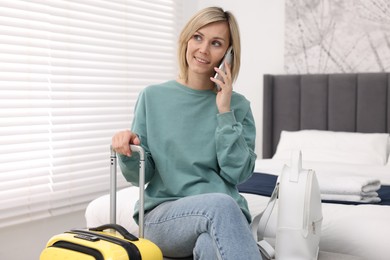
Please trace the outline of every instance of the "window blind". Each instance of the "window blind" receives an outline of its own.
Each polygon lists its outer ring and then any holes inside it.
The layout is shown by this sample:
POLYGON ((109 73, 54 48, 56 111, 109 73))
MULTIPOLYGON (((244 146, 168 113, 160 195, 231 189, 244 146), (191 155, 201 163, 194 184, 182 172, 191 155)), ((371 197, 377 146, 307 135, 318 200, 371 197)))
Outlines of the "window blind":
MULTIPOLYGON (((181 1, 167 0, 144 1, 130 0, 58 0, 54 1, 34 0, 24 0, 0 1, 0 103, 0 227, 16 224, 84 209, 91 200, 109 191, 109 147, 112 135, 119 130, 130 128, 133 110, 139 91, 147 85, 171 79, 176 76, 176 51, 177 27, 181 11, 181 1)), ((123 177, 119 181, 119 188, 127 185, 123 177)))

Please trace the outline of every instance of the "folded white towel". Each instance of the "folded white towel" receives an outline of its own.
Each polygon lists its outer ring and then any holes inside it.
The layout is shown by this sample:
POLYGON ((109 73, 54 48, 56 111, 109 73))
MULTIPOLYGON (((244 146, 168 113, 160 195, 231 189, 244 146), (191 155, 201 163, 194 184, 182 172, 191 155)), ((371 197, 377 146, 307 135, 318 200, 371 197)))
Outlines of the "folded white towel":
POLYGON ((379 190, 381 186, 380 180, 369 177, 357 176, 337 176, 332 174, 328 176, 324 174, 318 174, 318 179, 320 190, 322 194, 329 194, 352 195, 364 196, 368 195, 363 193, 366 193, 375 192, 379 190))
POLYGON ((379 198, 377 192, 376 195, 372 196, 365 196, 353 195, 333 194, 321 194, 321 198, 322 200, 339 201, 356 202, 363 203, 377 203, 381 202, 380 196, 379 198))
POLYGON ((374 178, 367 176, 361 176, 347 175, 344 173, 340 173, 340 175, 334 174, 317 174, 321 195, 322 200, 343 201, 365 203, 377 203, 381 201, 380 196, 379 198, 377 191, 381 188, 381 183, 379 179, 374 178))

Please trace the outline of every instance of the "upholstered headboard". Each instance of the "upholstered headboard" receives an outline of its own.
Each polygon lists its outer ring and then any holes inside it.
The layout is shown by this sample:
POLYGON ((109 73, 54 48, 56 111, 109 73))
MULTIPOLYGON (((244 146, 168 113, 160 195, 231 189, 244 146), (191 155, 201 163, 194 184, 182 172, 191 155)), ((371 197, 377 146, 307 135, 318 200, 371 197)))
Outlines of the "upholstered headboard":
POLYGON ((264 75, 263 131, 263 158, 271 158, 275 152, 282 130, 294 131, 304 129, 312 129, 369 133, 390 133, 390 73, 359 73, 357 74, 318 74, 296 75, 264 75))

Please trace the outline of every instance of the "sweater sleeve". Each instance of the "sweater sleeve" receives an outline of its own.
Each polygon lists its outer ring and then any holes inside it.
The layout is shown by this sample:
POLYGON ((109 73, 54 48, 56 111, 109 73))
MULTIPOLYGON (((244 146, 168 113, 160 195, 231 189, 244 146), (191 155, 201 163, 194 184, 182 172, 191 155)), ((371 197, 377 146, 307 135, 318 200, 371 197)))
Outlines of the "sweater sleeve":
MULTIPOLYGON (((141 142, 141 145, 145 151, 145 183, 147 183, 151 180, 154 175, 155 169, 155 165, 148 146, 147 135, 146 121, 147 121, 146 115, 145 98, 144 92, 141 92, 136 104, 134 113, 134 117, 131 130, 138 135, 141 142)), ((122 173, 126 180, 136 186, 139 186, 139 156, 137 153, 133 153, 131 157, 128 157, 124 155, 119 155, 119 165, 121 169, 122 173)))
POLYGON ((256 154, 254 153, 256 133, 255 125, 252 113, 250 108, 248 105, 248 109, 243 118, 242 122, 238 122, 233 111, 217 115, 217 123, 218 123, 216 131, 216 148, 218 161, 220 168, 220 173, 221 177, 231 184, 236 185, 245 181, 252 175, 256 158, 256 154))
MULTIPOLYGON (((124 155, 119 155, 118 160, 119 158, 119 165, 121 169, 123 175, 128 182, 132 183, 132 185, 139 186, 139 156, 136 152, 130 157, 128 157, 124 155)), ((145 163, 145 183, 148 183, 150 181, 154 174, 154 164, 150 157, 146 152, 145 163)))

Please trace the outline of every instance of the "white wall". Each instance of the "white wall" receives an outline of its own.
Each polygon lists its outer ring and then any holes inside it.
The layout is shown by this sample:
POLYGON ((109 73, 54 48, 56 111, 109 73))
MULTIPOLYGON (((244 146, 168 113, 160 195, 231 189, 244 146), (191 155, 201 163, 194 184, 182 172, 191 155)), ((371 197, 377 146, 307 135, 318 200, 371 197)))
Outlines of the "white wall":
POLYGON ((284 0, 248 0, 244 1, 230 0, 210 0, 208 1, 185 1, 185 17, 189 18, 193 14, 197 11, 208 6, 219 6, 226 10, 231 11, 237 18, 240 28, 242 48, 242 54, 240 74, 234 86, 235 91, 243 94, 250 100, 256 123, 257 131, 256 152, 261 159, 262 155, 262 101, 263 97, 262 92, 262 82, 264 74, 283 74, 284 54, 284 0))
MULTIPOLYGON (((196 11, 207 6, 217 5, 234 13, 240 26, 242 45, 242 65, 240 74, 235 86, 235 90, 243 94, 251 101, 257 127, 257 147, 256 151, 259 157, 261 157, 262 137, 262 75, 268 73, 283 73, 284 13, 284 0, 248 0, 244 1, 230 0, 217 0, 201 1, 189 0, 185 1, 184 18, 188 18, 196 11)), ((80 228, 85 227, 84 212, 77 212, 67 215, 33 222, 26 224, 0 229, 0 259, 24 260, 39 259, 39 254, 47 241, 52 235, 65 231, 72 228, 80 228)))

